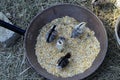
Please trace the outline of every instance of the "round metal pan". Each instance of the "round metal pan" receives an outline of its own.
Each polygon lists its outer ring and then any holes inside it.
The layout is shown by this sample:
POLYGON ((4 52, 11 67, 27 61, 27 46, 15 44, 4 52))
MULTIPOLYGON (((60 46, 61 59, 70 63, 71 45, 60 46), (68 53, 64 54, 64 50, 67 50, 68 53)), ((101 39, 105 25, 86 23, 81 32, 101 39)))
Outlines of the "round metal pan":
POLYGON ((54 80, 78 80, 83 79, 90 75, 91 74, 96 71, 96 69, 100 66, 104 59, 106 54, 108 43, 106 31, 102 23, 92 12, 87 9, 83 7, 78 6, 69 4, 62 4, 60 5, 56 5, 45 10, 41 13, 36 16, 32 21, 27 30, 25 34, 25 41, 24 41, 26 53, 27 58, 32 67, 41 75, 49 79, 54 80), (37 60, 37 58, 35 54, 35 48, 37 36, 38 36, 40 32, 39 32, 42 27, 46 24, 57 18, 63 17, 65 16, 69 16, 74 18, 80 22, 82 21, 87 22, 87 27, 88 27, 95 32, 95 35, 100 43, 100 47, 101 49, 98 55, 94 61, 91 67, 88 69, 83 73, 78 74, 72 77, 65 78, 59 77, 57 77, 49 73, 44 69, 41 67, 37 60))
POLYGON ((120 16, 119 16, 116 22, 115 27, 115 35, 117 42, 119 48, 120 46, 120 36, 119 38, 120 32, 120 16))

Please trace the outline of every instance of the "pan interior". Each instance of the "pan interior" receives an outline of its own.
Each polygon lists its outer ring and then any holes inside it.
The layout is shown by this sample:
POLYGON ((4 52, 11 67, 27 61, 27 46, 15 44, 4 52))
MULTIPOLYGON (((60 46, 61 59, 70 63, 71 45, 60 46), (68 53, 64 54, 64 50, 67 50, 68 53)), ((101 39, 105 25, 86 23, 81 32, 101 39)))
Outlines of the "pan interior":
POLYGON ((107 50, 107 37, 106 32, 103 25, 99 19, 92 13, 88 10, 82 7, 77 6, 68 4, 63 4, 61 5, 57 5, 49 8, 45 10, 41 13, 36 16, 31 23, 28 29, 27 30, 25 37, 25 45, 26 53, 28 60, 34 69, 41 75, 49 79, 54 80, 77 80, 82 79, 88 76, 94 72, 100 65, 103 61, 107 50), (39 33, 39 31, 44 25, 57 18, 63 17, 66 16, 72 17, 79 21, 79 22, 83 22, 81 21, 87 22, 87 27, 88 27, 95 32, 95 35, 100 43, 101 50, 100 51, 98 55, 90 68, 88 69, 83 73, 76 75, 72 77, 64 78, 54 76, 49 73, 44 69, 41 67, 37 61, 37 58, 35 54, 35 46, 37 37, 39 33))

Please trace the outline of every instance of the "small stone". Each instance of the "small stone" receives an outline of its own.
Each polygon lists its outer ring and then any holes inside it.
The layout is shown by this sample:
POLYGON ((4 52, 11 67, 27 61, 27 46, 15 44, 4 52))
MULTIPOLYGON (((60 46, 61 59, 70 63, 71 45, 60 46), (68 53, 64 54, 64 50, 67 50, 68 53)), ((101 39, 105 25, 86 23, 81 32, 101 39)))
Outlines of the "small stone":
POLYGON ((116 3, 115 4, 117 8, 120 8, 120 0, 116 0, 116 3))
POLYGON ((24 14, 22 13, 18 15, 20 18, 24 16, 24 14))
POLYGON ((9 18, 11 18, 11 14, 10 13, 6 13, 6 16, 9 18))
MULTIPOLYGON (((3 48, 8 47, 13 45, 11 44, 15 44, 14 43, 20 36, 20 35, 14 32, 0 26, 0 47, 5 47, 3 48)), ((1 12, 0 13, 0 19, 8 23, 12 24, 8 18, 1 12)))

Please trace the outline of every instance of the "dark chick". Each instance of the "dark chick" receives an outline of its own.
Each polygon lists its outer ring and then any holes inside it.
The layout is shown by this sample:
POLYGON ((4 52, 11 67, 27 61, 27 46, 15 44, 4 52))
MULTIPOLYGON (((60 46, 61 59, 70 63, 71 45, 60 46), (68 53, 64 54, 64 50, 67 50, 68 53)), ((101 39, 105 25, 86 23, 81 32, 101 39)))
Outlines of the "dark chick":
POLYGON ((55 24, 47 33, 46 36, 46 42, 48 43, 52 43, 50 42, 54 41, 57 36, 57 33, 59 33, 55 30, 56 26, 55 24))
POLYGON ((67 54, 59 59, 57 63, 57 67, 60 69, 64 68, 65 67, 69 64, 69 59, 71 56, 70 52, 69 54, 68 52, 67 54))

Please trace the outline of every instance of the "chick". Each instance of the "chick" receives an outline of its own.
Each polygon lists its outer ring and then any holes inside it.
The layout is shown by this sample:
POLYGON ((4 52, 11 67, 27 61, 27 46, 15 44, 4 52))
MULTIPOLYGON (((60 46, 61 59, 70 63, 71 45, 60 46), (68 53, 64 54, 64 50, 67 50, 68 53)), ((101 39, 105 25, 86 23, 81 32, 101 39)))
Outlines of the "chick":
POLYGON ((75 38, 80 37, 80 35, 84 32, 86 24, 86 22, 81 22, 80 24, 76 25, 72 31, 71 38, 75 38))
POLYGON ((57 66, 60 70, 61 69, 65 67, 69 64, 69 60, 68 60, 71 56, 70 52, 69 54, 68 52, 66 55, 60 58, 57 62, 57 66))
POLYGON ((91 4, 94 6, 100 5, 101 4, 105 4, 109 2, 109 0, 92 0, 91 4))
POLYGON ((58 51, 62 52, 64 48, 65 44, 65 38, 63 37, 59 37, 56 44, 56 49, 57 47, 58 51))
POLYGON ((46 42, 49 43, 50 43, 56 39, 54 38, 56 38, 58 33, 56 29, 55 30, 56 26, 55 24, 47 33, 46 36, 46 42))

